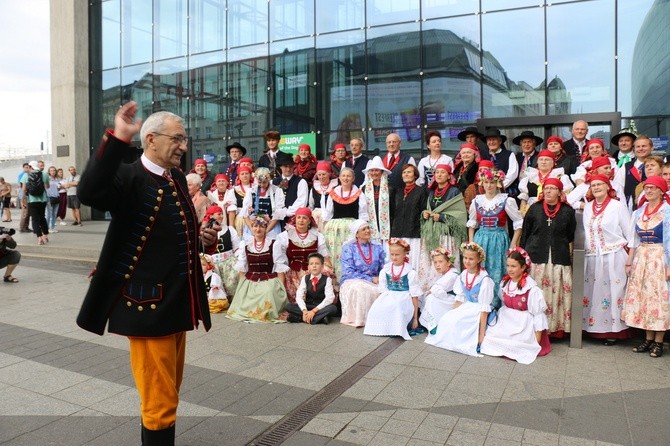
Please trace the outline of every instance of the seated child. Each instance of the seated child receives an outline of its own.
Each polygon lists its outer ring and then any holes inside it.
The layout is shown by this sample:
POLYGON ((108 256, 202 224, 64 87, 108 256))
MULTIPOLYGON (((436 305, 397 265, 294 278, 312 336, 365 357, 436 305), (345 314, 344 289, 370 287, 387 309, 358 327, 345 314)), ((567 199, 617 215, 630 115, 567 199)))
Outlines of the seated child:
POLYGON ((499 310, 497 318, 489 325, 481 346, 481 354, 493 356, 504 356, 523 364, 531 364, 538 356, 543 356, 549 353, 551 349, 547 332, 548 322, 545 312, 547 307, 542 291, 528 274, 531 264, 530 256, 521 247, 508 251, 507 259, 507 274, 503 279, 500 288, 501 298, 503 305, 499 310))
POLYGON ((222 282, 220 277, 216 270, 216 266, 210 256, 208 255, 201 254, 200 257, 208 299, 209 309, 210 313, 219 313, 228 309, 229 305, 225 291, 222 288, 222 282))
POLYGON ((419 327, 418 316, 418 301, 421 291, 417 273, 412 269, 407 255, 411 247, 404 239, 393 238, 388 241, 391 262, 386 264, 380 273, 378 286, 381 294, 370 307, 364 329, 364 334, 376 336, 402 336, 406 341, 411 339, 408 330, 408 326, 411 322, 411 329, 415 330, 419 327))
POLYGON ((474 356, 479 356, 479 345, 484 338, 488 314, 491 310, 491 304, 493 299, 494 287, 493 281, 482 267, 486 257, 483 248, 474 242, 461 244, 464 270, 460 275, 454 286, 455 300, 454 309, 444 314, 440 319, 434 334, 429 334, 424 342, 438 347, 474 356))
POLYGON ((322 273, 324 268, 324 257, 319 253, 312 253, 308 255, 308 272, 300 282, 296 294, 296 299, 295 303, 289 303, 286 309, 288 313, 288 322, 304 322, 312 325, 321 322, 327 324, 329 316, 334 315, 337 311, 337 307, 333 304, 335 296, 331 277, 326 276, 322 273))
POLYGON ((211 227, 215 224, 221 227, 218 232, 218 239, 216 244, 207 249, 207 254, 209 254, 217 268, 218 273, 222 280, 222 287, 228 297, 229 302, 232 301, 239 279, 239 275, 234 267, 237 260, 235 254, 239 247, 240 240, 236 230, 232 229, 226 224, 223 211, 221 207, 216 204, 207 208, 206 214, 203 221, 203 227, 211 227))
POLYGON ((453 308, 455 302, 453 289, 455 283, 458 278, 458 271, 453 266, 454 258, 448 250, 444 248, 438 248, 430 252, 434 268, 440 275, 439 279, 433 284, 423 300, 420 313, 419 322, 430 332, 434 335, 438 322, 442 316, 453 308))

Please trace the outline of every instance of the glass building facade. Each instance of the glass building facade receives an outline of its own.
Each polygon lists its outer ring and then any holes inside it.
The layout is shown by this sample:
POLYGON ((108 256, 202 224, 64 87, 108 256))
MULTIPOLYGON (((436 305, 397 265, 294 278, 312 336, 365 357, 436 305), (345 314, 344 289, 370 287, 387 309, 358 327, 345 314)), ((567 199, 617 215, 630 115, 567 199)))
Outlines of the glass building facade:
POLYGON ((138 102, 142 117, 163 109, 182 115, 191 138, 190 160, 206 156, 215 165, 226 161, 225 146, 236 140, 249 149, 248 155, 257 160, 264 150, 263 131, 274 127, 284 134, 314 133, 317 157, 323 158, 337 142, 348 142, 352 136, 364 136, 368 152, 385 151, 385 136, 392 131, 400 134, 405 149, 419 156, 425 151, 424 136, 427 130, 440 130, 447 151, 458 149, 457 133, 467 126, 483 123, 501 125, 510 137, 527 128, 541 135, 558 134, 569 138, 569 124, 582 116, 615 116, 593 124, 589 134, 608 137, 610 132, 631 126, 652 136, 666 136, 670 128, 670 1, 660 0, 580 0, 321 0, 92 0, 89 5, 91 142, 97 141, 105 126, 109 126, 120 104, 132 98, 138 102))

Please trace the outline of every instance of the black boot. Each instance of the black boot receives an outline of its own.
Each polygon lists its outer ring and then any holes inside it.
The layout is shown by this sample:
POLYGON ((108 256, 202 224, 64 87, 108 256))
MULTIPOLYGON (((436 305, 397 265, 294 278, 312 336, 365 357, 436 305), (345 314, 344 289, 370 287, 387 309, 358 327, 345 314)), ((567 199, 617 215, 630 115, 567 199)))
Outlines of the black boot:
POLYGON ((142 426, 142 446, 174 446, 175 434, 175 426, 159 430, 150 430, 142 426))

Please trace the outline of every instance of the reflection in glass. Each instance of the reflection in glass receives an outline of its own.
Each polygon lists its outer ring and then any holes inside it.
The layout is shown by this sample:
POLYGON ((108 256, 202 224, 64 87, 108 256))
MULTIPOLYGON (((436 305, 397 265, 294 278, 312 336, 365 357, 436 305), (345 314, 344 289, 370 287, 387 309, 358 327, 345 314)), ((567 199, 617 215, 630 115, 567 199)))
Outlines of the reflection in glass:
POLYGON ((270 9, 270 41, 298 37, 313 35, 314 31, 314 12, 313 8, 314 0, 273 0, 270 9))
POLYGON ((166 110, 181 116, 187 116, 188 108, 188 103, 190 96, 186 58, 179 58, 158 62, 154 64, 154 110, 166 110))
POLYGON ((328 11, 328 13, 317 13, 315 17, 316 21, 316 33, 326 33, 336 31, 341 31, 351 29, 361 29, 364 25, 365 15, 364 0, 316 0, 316 11, 328 11))
POLYGON ((374 26, 393 23, 399 23, 419 20, 420 7, 419 0, 366 0, 367 12, 367 26, 374 26))
POLYGON ((362 128, 369 126, 366 117, 365 57, 365 38, 364 31, 358 30, 344 33, 325 35, 317 37, 317 45, 318 93, 320 121, 323 130, 338 130, 327 143, 327 147, 331 147, 337 143, 348 143, 353 136, 362 136, 362 128))
POLYGON ((260 43, 268 41, 268 0, 237 0, 229 2, 228 13, 228 22, 236 25, 228 28, 228 48, 246 45, 260 43))
POLYGON ((189 26, 189 54, 198 53, 221 49, 225 49, 226 31, 226 0, 201 0, 201 1, 190 1, 189 26))
POLYGON ((397 132, 403 141, 416 142, 421 146, 421 101, 420 52, 420 37, 417 23, 402 25, 370 29, 368 33, 367 49, 368 57, 368 119, 371 127, 376 130, 374 138, 375 144, 384 143, 387 133, 397 132))
POLYGON ((538 5, 544 4, 544 1, 540 0, 482 0, 482 11, 486 12, 523 7, 538 7, 538 5))
POLYGON ((154 58, 158 60, 185 55, 187 54, 187 0, 174 0, 170 2, 154 2, 154 58))
POLYGON ((547 8, 548 95, 549 99, 548 114, 584 113, 610 111, 614 109, 614 42, 612 38, 614 34, 614 4, 608 0, 599 0, 590 2, 555 5, 547 8), (565 23, 570 23, 571 29, 588 30, 588 39, 580 32, 566 32, 565 23))
POLYGON ((441 20, 431 20, 423 23, 423 65, 424 77, 423 86, 422 121, 424 128, 441 132, 445 148, 457 148, 460 142, 456 139, 458 133, 481 117, 479 25, 479 18, 473 15, 441 20))
POLYGON ((152 60, 152 6, 151 2, 144 1, 122 2, 121 17, 121 29, 122 33, 121 38, 122 46, 121 51, 123 66, 149 62, 152 60))
MULTIPOLYGON (((152 103, 153 101, 153 85, 152 64, 143 64, 128 67, 124 67, 121 71, 121 99, 123 103, 132 100, 137 102, 140 116, 148 116, 154 111, 152 103)), ((116 104, 117 109, 119 104, 116 104)))
POLYGON ((105 69, 119 66, 121 62, 120 41, 120 33, 121 29, 120 18, 120 5, 119 0, 110 0, 101 4, 102 12, 102 68, 105 69))
MULTIPOLYGON (((269 114, 268 99, 270 80, 267 57, 257 59, 237 60, 227 65, 226 103, 225 114, 223 118, 225 127, 223 135, 237 139, 243 136, 253 134, 251 129, 258 129, 261 133, 271 125, 268 121, 269 114)), ((235 59, 240 58, 242 54, 233 54, 235 59)), ((233 51, 228 51, 230 56, 233 51)))
MULTIPOLYGON (((633 69, 633 57, 636 43, 640 35, 644 35, 643 21, 649 12, 655 0, 640 0, 635 2, 619 2, 617 6, 617 54, 617 110, 621 112, 624 116, 629 116, 633 113, 631 91, 633 91, 631 73, 633 69)), ((651 33, 658 35, 660 30, 651 29, 651 33)))
POLYGON ((304 133, 313 130, 316 107, 314 80, 315 81, 314 63, 313 38, 297 39, 299 43, 293 47, 307 49, 290 49, 284 45, 295 40, 275 43, 271 45, 271 64, 272 87, 269 93, 274 97, 273 106, 275 115, 273 126, 281 128, 283 133, 304 133))
POLYGON ((479 0, 422 0, 421 11, 422 19, 427 19, 466 14, 473 14, 479 11, 479 0))
MULTIPOLYGON (((537 116, 545 114, 545 97, 544 84, 545 78, 544 25, 543 8, 533 8, 520 10, 483 14, 482 20, 483 72, 483 115, 488 118, 496 117, 537 116), (508 30, 516 30, 524 32, 512 32, 508 30)), ((565 28, 561 28, 562 33, 566 34, 565 28)))

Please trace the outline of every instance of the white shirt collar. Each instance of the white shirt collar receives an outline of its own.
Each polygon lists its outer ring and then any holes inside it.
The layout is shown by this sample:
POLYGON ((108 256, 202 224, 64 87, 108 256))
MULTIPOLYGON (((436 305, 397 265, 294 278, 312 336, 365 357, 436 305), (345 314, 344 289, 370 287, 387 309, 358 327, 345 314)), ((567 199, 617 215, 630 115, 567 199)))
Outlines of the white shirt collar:
POLYGON ((140 159, 144 167, 152 173, 159 176, 163 176, 164 173, 166 169, 156 164, 146 157, 143 153, 140 159))

